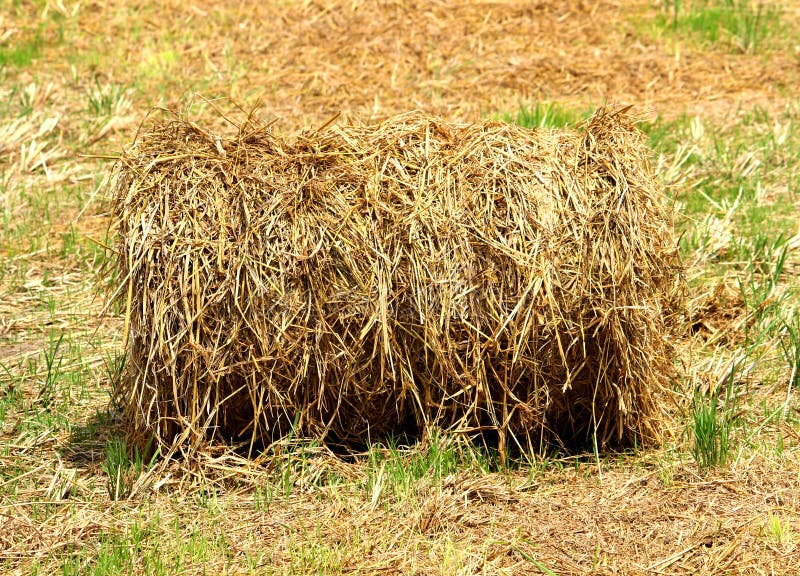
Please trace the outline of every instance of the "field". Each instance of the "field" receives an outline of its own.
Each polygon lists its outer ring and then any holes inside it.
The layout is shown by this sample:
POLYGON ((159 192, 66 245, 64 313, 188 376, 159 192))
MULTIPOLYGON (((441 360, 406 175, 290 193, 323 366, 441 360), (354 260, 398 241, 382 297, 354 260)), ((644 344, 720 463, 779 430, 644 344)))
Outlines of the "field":
POLYGON ((164 2, 0 0, 0 574, 665 574, 799 574, 800 570, 800 290, 800 104, 800 4, 729 0, 557 2, 294 1, 194 3, 164 2), (543 129, 577 125, 603 103, 633 106, 653 147, 654 165, 676 211, 676 231, 688 283, 685 335, 677 342, 679 379, 667 398, 661 447, 614 453, 548 450, 501 459, 496 451, 448 434, 433 434, 421 443, 383 442, 346 457, 316 443, 289 438, 251 461, 214 446, 187 457, 143 454, 127 444, 111 391, 124 370, 123 315, 108 300, 109 219, 108 178, 114 162, 147 118, 169 108, 212 130, 228 131, 252 112, 284 133, 354 118, 374 121, 415 108, 454 121, 473 122, 492 117, 543 129))

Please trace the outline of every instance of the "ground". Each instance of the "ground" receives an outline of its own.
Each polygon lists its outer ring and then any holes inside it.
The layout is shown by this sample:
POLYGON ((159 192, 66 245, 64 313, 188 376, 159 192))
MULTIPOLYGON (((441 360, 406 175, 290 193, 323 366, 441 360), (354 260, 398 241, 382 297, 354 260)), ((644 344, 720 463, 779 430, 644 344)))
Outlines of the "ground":
POLYGON ((560 2, 286 1, 201 4, 0 0, 0 543, 0 572, 11 574, 165 574, 213 572, 227 574, 795 574, 800 572, 800 414, 797 400, 800 324, 796 317, 798 183, 800 56, 797 2, 560 2), (654 148, 654 165, 677 211, 676 234, 687 269, 689 332, 677 342, 681 379, 666 407, 664 444, 656 448, 604 454, 531 453, 505 464, 451 436, 434 437, 418 447, 371 447, 363 456, 337 457, 324 448, 291 442, 252 462, 211 447, 205 454, 151 461, 131 451, 110 393, 123 368, 122 315, 109 301, 115 278, 102 275, 109 222, 106 181, 115 157, 133 142, 139 126, 160 107, 182 112, 209 130, 229 131, 252 111, 286 135, 333 121, 371 121, 416 108, 461 123, 490 118, 518 119, 520 110, 537 110, 529 121, 551 127, 603 104, 633 105, 654 148), (704 431, 711 436, 713 454, 703 448, 704 431))

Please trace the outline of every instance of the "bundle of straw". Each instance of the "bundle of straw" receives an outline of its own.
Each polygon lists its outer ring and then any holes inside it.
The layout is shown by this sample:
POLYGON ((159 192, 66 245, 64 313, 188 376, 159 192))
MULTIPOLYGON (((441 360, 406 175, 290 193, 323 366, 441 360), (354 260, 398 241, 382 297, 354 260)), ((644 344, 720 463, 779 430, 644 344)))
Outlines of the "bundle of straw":
POLYGON ((290 433, 352 442, 436 426, 467 433, 493 431, 504 449, 510 438, 522 446, 556 439, 569 445, 594 436, 600 446, 657 441, 657 395, 673 373, 669 335, 680 285, 680 267, 665 200, 650 170, 647 147, 629 115, 600 110, 579 130, 531 130, 496 122, 460 126, 413 112, 370 126, 332 126, 302 133, 291 142, 248 120, 231 140, 213 135, 191 122, 173 118, 144 132, 118 165, 113 193, 119 296, 124 301, 128 369, 117 390, 133 436, 167 443, 218 439, 263 446, 290 433))

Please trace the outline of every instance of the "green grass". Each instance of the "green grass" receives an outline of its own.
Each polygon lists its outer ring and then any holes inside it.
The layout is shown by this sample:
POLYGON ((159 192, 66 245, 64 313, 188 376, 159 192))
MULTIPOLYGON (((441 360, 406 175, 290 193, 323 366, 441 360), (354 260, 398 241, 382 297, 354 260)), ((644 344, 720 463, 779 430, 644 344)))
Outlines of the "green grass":
POLYGON ((20 378, 15 374, 11 372, 11 369, 4 364, 0 363, 0 394, 0 427, 4 424, 8 413, 17 411, 23 399, 20 378))
POLYGON ((100 80, 96 78, 94 83, 87 88, 87 96, 88 110, 91 115, 101 117, 112 116, 125 101, 127 90, 124 86, 117 84, 101 84, 100 80))
MULTIPOLYGON (((0 71, 7 69, 23 69, 29 67, 42 57, 45 48, 63 43, 67 30, 67 23, 64 15, 57 9, 45 9, 50 3, 37 0, 33 2, 14 3, 13 7, 0 5, 0 12, 7 13, 11 10, 18 13, 21 9, 28 10, 34 9, 41 14, 47 13, 47 17, 39 20, 37 25, 24 27, 19 30, 12 30, 13 34, 0 44, 0 71)), ((72 18, 73 24, 76 18, 72 18)))
POLYGON ((521 105, 515 113, 505 113, 498 115, 497 119, 520 125, 527 128, 561 128, 571 126, 576 126, 590 117, 593 111, 589 109, 578 110, 553 102, 538 102, 529 106, 521 105))
POLYGON ((116 390, 118 387, 123 376, 126 359, 126 354, 118 350, 105 351, 103 359, 103 366, 110 390, 116 390))
POLYGON ((0 45, 0 69, 7 67, 21 68, 29 66, 34 60, 41 56, 44 45, 44 39, 41 30, 28 33, 26 37, 15 42, 10 43, 7 45, 0 45))
POLYGON ((64 335, 60 333, 57 338, 52 330, 49 336, 49 343, 44 352, 44 356, 46 368, 46 372, 43 379, 40 384, 39 392, 37 398, 37 403, 42 410, 49 410, 53 403, 56 392, 56 384, 62 378, 61 370, 63 359, 63 354, 58 353, 63 341, 64 335))
POLYGON ((438 483, 444 478, 461 470, 472 469, 479 473, 486 473, 498 469, 500 463, 497 455, 466 442, 440 434, 435 434, 422 445, 399 446, 395 441, 390 441, 387 445, 377 444, 370 447, 366 457, 367 464, 364 488, 372 496, 374 504, 385 495, 403 497, 410 495, 423 483, 438 483))
MULTIPOLYGON (((156 510, 147 520, 133 522, 122 530, 108 530, 100 534, 96 548, 92 550, 85 550, 72 557, 65 558, 61 565, 61 572, 64 576, 71 575, 105 576, 140 573, 156 576, 179 573, 184 570, 202 574, 204 564, 214 557, 220 555, 227 556, 229 552, 224 534, 209 534, 196 530, 191 530, 187 536, 178 541, 171 542, 169 548, 161 545, 166 533, 156 510)), ((181 534, 185 531, 181 525, 172 527, 176 534, 181 534)))
POLYGON ((779 344, 782 357, 788 368, 789 372, 789 385, 794 388, 800 387, 800 315, 796 307, 789 307, 783 319, 782 336, 779 340, 779 344))
POLYGON ((692 452, 694 459, 701 469, 723 466, 727 464, 731 455, 733 438, 733 428, 735 424, 735 412, 736 408, 735 397, 732 386, 736 372, 732 370, 732 375, 721 402, 719 393, 713 393, 710 398, 705 397, 699 393, 695 394, 691 409, 692 452))
MULTIPOLYGON (((420 490, 441 483, 444 478, 465 470, 473 470, 477 473, 487 473, 506 469, 500 462, 496 453, 462 439, 438 432, 422 443, 400 444, 394 439, 369 445, 365 454, 350 459, 365 471, 357 483, 358 489, 369 495, 373 505, 392 502, 414 496, 420 490)), ((348 480, 325 464, 331 455, 328 451, 313 441, 292 441, 288 450, 281 445, 260 456, 268 459, 271 481, 256 487, 253 496, 254 505, 259 509, 266 510, 276 503, 284 502, 300 491, 313 491, 321 495, 346 484, 348 480)), ((515 469, 527 467, 528 461, 518 460, 508 464, 515 469)))
MULTIPOLYGON (((790 251, 787 242, 797 231, 795 200, 797 196, 800 144, 795 133, 798 117, 796 109, 786 109, 781 115, 756 108, 746 113, 736 113, 736 122, 713 123, 686 116, 667 121, 660 119, 642 125, 659 159, 659 171, 678 209, 678 227, 682 232, 680 248, 692 276, 689 289, 696 294, 711 282, 727 280, 738 292, 744 314, 740 326, 741 337, 730 354, 736 358, 724 391, 716 391, 709 397, 695 393, 689 414, 693 456, 699 467, 707 469, 727 465, 738 445, 733 431, 738 426, 734 413, 745 408, 734 401, 739 395, 731 390, 753 380, 768 386, 793 386, 797 381, 799 351, 797 321, 793 312, 797 300, 796 285, 785 273, 790 251)), ((747 438, 763 433, 765 424, 761 420, 747 438)), ((774 414, 785 418, 788 405, 782 404, 774 414)))
MULTIPOLYGON (((127 359, 119 342, 117 309, 101 319, 102 299, 93 295, 97 271, 108 255, 92 238, 104 243, 103 202, 92 197, 109 165, 85 157, 86 147, 113 116, 144 113, 150 103, 190 101, 189 89, 210 86, 222 95, 246 89, 227 85, 251 73, 237 38, 217 38, 214 51, 202 52, 201 17, 157 35, 125 6, 116 11, 118 33, 136 41, 107 47, 104 35, 80 38, 87 51, 55 48, 62 32, 66 43, 94 13, 74 2, 63 19, 38 16, 0 49, 0 122, 31 121, 31 131, 10 148, 16 156, 49 117, 59 117, 58 125, 34 138, 60 158, 44 166, 0 157, 0 479, 5 544, 25 544, 20 557, 0 557, 0 572, 14 574, 137 574, 212 573, 294 574, 379 573, 491 573, 507 570, 545 574, 569 572, 573 566, 557 562, 552 543, 586 572, 625 572, 604 549, 573 549, 577 537, 619 543, 601 524, 566 534, 581 521, 569 504, 575 499, 597 507, 598 517, 615 518, 604 509, 616 499, 653 498, 657 507, 700 485, 698 497, 716 480, 736 488, 725 495, 743 509, 741 518, 708 519, 703 511, 690 519, 685 535, 747 527, 734 536, 738 546, 754 535, 766 557, 775 549, 785 556, 797 545, 796 508, 791 501, 762 504, 796 484, 800 425, 796 411, 800 357, 796 253, 788 241, 796 234, 800 176, 800 116, 796 108, 734 110, 724 119, 680 115, 641 123, 654 149, 654 165, 676 207, 681 252, 689 268, 690 297, 700 297, 719 281, 732 288, 732 302, 715 302, 731 319, 708 321, 721 332, 740 321, 740 328, 711 347, 693 341, 688 369, 696 359, 738 359, 720 390, 696 395, 692 381, 676 383, 675 438, 663 448, 613 455, 539 453, 502 464, 494 452, 461 439, 435 434, 419 443, 391 440, 370 444, 360 456, 337 457, 320 445, 295 439, 244 464, 229 454, 211 453, 203 460, 155 459, 128 446, 110 390, 121 380, 127 359), (552 506, 558 522, 540 527, 542 515, 552 506), (754 493, 746 479, 760 479, 754 493)), ((760 53, 783 44, 783 15, 766 8, 749 10, 743 2, 680 2, 661 14, 659 35, 707 48, 760 53)), ((591 114, 588 110, 551 101, 533 103, 494 117, 534 128, 577 126, 591 114)), ((59 3, 0 2, 6 13, 54 11, 59 3)), ((99 140, 93 147, 114 149, 127 134, 122 128, 115 140, 99 140)), ((679 571, 678 563, 654 571, 679 571)), ((146 17, 161 15, 154 5, 146 17)))
POLYGON ((733 52, 752 53, 762 51, 771 39, 782 34, 781 10, 776 4, 747 0, 673 0, 666 3, 657 19, 657 25, 663 30, 678 36, 691 38, 706 44, 724 44, 733 52))
POLYGON ((128 447, 123 438, 110 438, 107 443, 105 449, 105 461, 102 467, 108 478, 108 489, 109 497, 113 500, 118 500, 126 498, 130 495, 139 476, 153 466, 159 455, 158 451, 154 452, 148 461, 144 457, 150 450, 141 450, 136 447, 128 447))
POLYGON ((768 539, 773 544, 783 549, 792 550, 795 546, 795 536, 791 520, 787 518, 783 518, 778 514, 769 513, 766 525, 768 539))
POLYGON ((728 260, 743 259, 742 247, 756 237, 773 244, 796 233, 793 200, 798 190, 798 164, 791 155, 793 150, 800 150, 800 145, 795 128, 798 122, 798 111, 790 109, 778 115, 757 109, 722 127, 687 116, 667 121, 660 119, 641 125, 659 158, 660 172, 678 206, 681 218, 677 224, 683 232, 682 245, 685 254, 702 251, 711 240, 715 245, 713 252, 702 254, 707 259, 728 260), (718 245, 726 233, 728 238, 724 246, 718 245))

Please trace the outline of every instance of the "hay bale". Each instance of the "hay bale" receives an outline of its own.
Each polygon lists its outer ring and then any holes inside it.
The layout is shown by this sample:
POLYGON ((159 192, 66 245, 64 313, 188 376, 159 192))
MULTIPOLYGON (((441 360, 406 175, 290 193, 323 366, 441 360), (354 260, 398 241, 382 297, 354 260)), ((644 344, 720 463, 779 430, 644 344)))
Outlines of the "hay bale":
POLYGON ((496 122, 460 126, 414 112, 371 126, 332 126, 320 131, 306 131, 290 141, 248 121, 231 140, 213 135, 192 123, 178 118, 149 128, 119 164, 113 192, 117 248, 116 270, 126 311, 127 371, 117 390, 133 437, 155 436, 162 442, 219 439, 266 444, 291 432, 348 442, 433 425, 465 432, 496 431, 502 448, 509 437, 524 445, 557 439, 568 444, 596 433, 601 446, 656 441, 657 395, 673 373, 668 335, 681 271, 664 198, 650 171, 648 150, 629 115, 601 110, 580 130, 531 130, 496 122))

